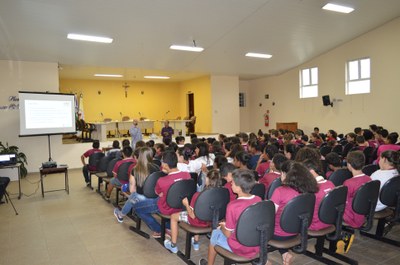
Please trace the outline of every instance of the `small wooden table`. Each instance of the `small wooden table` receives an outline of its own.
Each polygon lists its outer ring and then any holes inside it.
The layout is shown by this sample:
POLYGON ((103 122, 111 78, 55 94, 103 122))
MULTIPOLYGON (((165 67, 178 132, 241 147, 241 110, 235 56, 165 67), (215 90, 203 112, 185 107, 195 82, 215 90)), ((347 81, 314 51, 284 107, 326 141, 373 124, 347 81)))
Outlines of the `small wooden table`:
POLYGON ((44 197, 44 193, 47 192, 59 191, 64 190, 69 194, 69 190, 68 171, 68 166, 56 166, 58 167, 49 168, 45 168, 41 167, 40 170, 40 177, 41 187, 42 197, 44 197), (61 174, 59 173, 64 173, 65 179, 65 187, 64 189, 60 189, 54 190, 44 191, 43 178, 44 176, 54 174, 61 174))

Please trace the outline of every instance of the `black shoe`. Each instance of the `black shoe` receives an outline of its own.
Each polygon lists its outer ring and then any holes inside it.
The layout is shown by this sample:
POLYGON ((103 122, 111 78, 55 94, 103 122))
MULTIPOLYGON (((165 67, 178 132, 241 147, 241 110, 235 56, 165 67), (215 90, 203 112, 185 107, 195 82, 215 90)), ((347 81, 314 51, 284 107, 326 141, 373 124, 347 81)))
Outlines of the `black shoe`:
POLYGON ((203 258, 199 260, 199 265, 208 265, 208 261, 205 259, 203 258))

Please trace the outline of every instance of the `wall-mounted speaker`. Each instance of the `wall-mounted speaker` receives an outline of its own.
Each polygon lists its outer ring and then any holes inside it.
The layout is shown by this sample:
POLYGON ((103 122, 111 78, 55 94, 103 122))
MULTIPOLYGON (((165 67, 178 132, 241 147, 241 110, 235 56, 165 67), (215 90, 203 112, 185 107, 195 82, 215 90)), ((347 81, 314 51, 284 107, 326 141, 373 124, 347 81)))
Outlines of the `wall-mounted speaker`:
POLYGON ((322 96, 323 105, 325 106, 329 106, 329 104, 332 108, 333 107, 333 103, 330 101, 330 97, 329 95, 326 95, 322 96))

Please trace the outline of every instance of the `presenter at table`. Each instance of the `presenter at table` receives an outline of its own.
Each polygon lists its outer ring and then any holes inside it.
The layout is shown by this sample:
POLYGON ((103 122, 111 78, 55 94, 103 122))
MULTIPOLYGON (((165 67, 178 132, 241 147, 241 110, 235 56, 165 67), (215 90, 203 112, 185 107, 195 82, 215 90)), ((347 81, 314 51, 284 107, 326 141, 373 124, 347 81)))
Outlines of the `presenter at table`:
POLYGON ((172 139, 172 135, 173 137, 174 132, 173 128, 169 126, 169 122, 167 119, 164 123, 164 126, 161 131, 161 134, 163 138, 163 142, 165 143, 165 139, 168 139, 170 140, 166 142, 170 142, 172 139))
POLYGON ((138 120, 134 119, 136 120, 133 120, 133 124, 129 130, 129 132, 131 136, 131 141, 132 149, 134 150, 137 142, 142 140, 143 138, 141 130, 138 126, 138 120))

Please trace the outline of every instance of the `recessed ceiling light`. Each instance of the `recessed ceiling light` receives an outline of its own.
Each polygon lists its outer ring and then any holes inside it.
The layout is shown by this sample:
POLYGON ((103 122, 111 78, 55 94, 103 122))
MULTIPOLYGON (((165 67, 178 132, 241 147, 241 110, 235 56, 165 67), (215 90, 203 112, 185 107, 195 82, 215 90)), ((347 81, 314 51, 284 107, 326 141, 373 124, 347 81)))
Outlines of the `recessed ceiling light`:
POLYGON ((111 43, 113 42, 113 38, 95 36, 86 35, 69 33, 67 36, 68 39, 77 40, 94 42, 107 43, 111 43))
POLYGON ((170 77, 168 76, 144 76, 144 78, 149 79, 170 79, 170 77))
POLYGON ((264 59, 268 59, 272 57, 272 55, 268 54, 257 53, 249 52, 248 54, 247 52, 245 56, 249 57, 260 58, 264 59))
POLYGON ((347 14, 353 12, 354 10, 354 8, 349 7, 335 4, 329 3, 322 7, 322 9, 336 12, 345 13, 347 14))
POLYGON ((94 74, 94 76, 99 77, 115 77, 120 78, 118 77, 123 77, 123 75, 119 74, 94 74))
POLYGON ((190 46, 176 45, 172 45, 171 44, 170 49, 177 50, 188 51, 197 52, 201 52, 205 49, 204 48, 195 46, 190 46))

